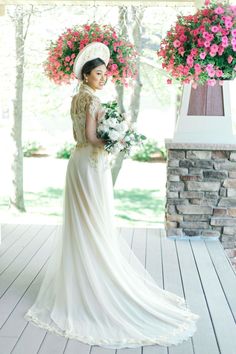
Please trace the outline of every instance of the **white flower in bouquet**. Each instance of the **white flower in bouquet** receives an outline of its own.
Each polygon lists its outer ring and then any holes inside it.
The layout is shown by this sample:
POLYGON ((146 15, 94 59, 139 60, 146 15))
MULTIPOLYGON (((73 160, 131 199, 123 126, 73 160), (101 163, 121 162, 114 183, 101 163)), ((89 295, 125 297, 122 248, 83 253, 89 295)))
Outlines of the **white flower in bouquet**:
POLYGON ((105 148, 109 153, 116 154, 122 151, 126 152, 125 153, 125 157, 129 155, 132 146, 139 144, 146 138, 145 136, 136 132, 136 125, 129 122, 125 114, 119 112, 117 102, 113 101, 103 105, 105 108, 105 113, 97 128, 97 136, 102 139, 106 141, 105 148))
POLYGON ((111 140, 116 142, 120 137, 120 133, 118 131, 114 130, 110 130, 109 133, 109 137, 111 140))

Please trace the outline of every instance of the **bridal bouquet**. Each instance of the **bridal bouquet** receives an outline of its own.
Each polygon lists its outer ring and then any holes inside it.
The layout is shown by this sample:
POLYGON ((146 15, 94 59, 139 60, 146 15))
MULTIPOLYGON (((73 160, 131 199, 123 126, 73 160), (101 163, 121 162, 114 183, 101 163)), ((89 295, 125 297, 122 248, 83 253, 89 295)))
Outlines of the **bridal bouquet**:
MULTIPOLYGON (((171 77, 183 83, 204 84, 206 81, 209 86, 214 86, 217 80, 235 79, 236 75, 236 6, 223 1, 205 0, 205 6, 197 11, 194 15, 184 16, 178 16, 176 24, 171 27, 166 36, 161 42, 160 48, 157 54, 162 60, 162 67, 169 73, 171 77)), ((170 78, 167 83, 172 83, 170 78)))
POLYGON ((102 105, 105 109, 105 113, 102 119, 99 123, 97 129, 97 137, 98 137, 106 141, 105 148, 109 153, 116 154, 122 151, 126 152, 125 153, 125 158, 129 155, 132 147, 136 145, 141 145, 146 138, 144 135, 137 133, 135 126, 129 121, 127 120, 126 115, 119 112, 117 102, 113 101, 102 105))

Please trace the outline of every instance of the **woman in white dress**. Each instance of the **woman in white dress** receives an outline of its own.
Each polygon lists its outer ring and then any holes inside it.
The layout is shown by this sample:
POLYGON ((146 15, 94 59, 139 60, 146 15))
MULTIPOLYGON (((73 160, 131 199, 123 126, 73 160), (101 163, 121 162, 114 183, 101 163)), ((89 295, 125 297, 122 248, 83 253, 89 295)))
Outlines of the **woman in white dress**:
POLYGON ((109 60, 109 49, 103 43, 91 43, 78 54, 74 66, 74 71, 79 80, 83 80, 77 93, 72 100, 71 109, 74 137, 77 143, 68 163, 64 195, 63 222, 55 236, 50 259, 37 298, 23 318, 38 326, 68 338, 73 338, 91 345, 97 345, 108 348, 129 348, 155 344, 163 346, 177 345, 191 337, 196 330, 196 325, 199 315, 192 313, 183 298, 160 288, 135 255, 125 240, 118 235, 114 221, 113 189, 109 157, 102 140, 96 137, 96 126, 103 113, 100 101, 96 95, 96 90, 102 89, 106 80, 106 66, 109 60))

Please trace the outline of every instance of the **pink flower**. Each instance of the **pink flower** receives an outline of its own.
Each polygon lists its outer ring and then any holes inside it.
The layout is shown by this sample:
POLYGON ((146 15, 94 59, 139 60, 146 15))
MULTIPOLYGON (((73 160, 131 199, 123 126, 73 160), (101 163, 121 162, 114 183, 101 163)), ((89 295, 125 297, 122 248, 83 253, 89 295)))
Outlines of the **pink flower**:
POLYGON ((225 49, 228 45, 228 37, 227 36, 223 36, 222 39, 222 45, 225 49))
POLYGON ((70 56, 66 56, 65 59, 66 62, 70 62, 71 59, 70 56))
POLYGON ((218 45, 217 44, 213 44, 212 46, 211 44, 210 50, 213 52, 217 52, 218 50, 218 45))
POLYGON ((207 40, 208 41, 212 41, 214 39, 214 35, 209 33, 205 31, 204 33, 203 31, 203 38, 207 40))
POLYGON ((233 61, 233 58, 230 54, 227 59, 227 60, 229 64, 233 61))
POLYGON ((233 29, 231 32, 233 37, 236 37, 236 29, 233 29))
POLYGON ((223 71, 219 69, 217 69, 215 73, 216 73, 216 75, 218 78, 223 76, 223 71))
POLYGON ((179 47, 181 48, 178 48, 178 52, 182 57, 184 55, 185 51, 183 47, 179 47))
POLYGON ((213 68, 213 64, 207 64, 206 66, 206 70, 212 70, 213 68))
POLYGON ((187 66, 185 66, 183 70, 183 75, 188 75, 190 68, 187 66))
POLYGON ((177 38, 173 43, 174 47, 176 48, 180 47, 181 43, 177 38))
POLYGON ((193 67, 193 62, 194 64, 193 57, 190 55, 188 55, 187 60, 186 60, 188 65, 190 66, 188 67, 193 67))
POLYGON ((181 34, 180 37, 179 37, 181 42, 185 42, 187 40, 187 36, 183 34, 181 34))
POLYGON ((218 26, 213 26, 212 25, 211 30, 213 33, 217 33, 219 29, 218 26))
POLYGON ((214 79, 209 79, 208 81, 207 79, 207 84, 210 86, 215 86, 216 82, 216 80, 214 79))
POLYGON ((213 64, 209 64, 206 66, 206 70, 207 72, 209 77, 214 77, 215 73, 215 70, 213 68, 213 64))
POLYGON ((215 70, 213 69, 208 71, 208 76, 210 77, 214 77, 215 75, 215 70))
POLYGON ((197 41, 198 48, 199 47, 203 47, 204 45, 204 40, 201 38, 200 37, 197 41))
POLYGON ((222 7, 218 6, 214 11, 216 14, 220 15, 224 13, 224 9, 222 7))
POLYGON ((209 33, 205 31, 204 33, 203 31, 203 37, 204 39, 208 39, 208 37, 209 33))
POLYGON ((68 47, 72 49, 73 47, 73 43, 71 41, 67 41, 67 45, 70 46, 68 47))
POLYGON ((112 64, 111 67, 111 69, 115 71, 118 67, 117 64, 112 64))
POLYGON ((220 57, 222 55, 224 51, 224 47, 223 46, 219 46, 218 53, 220 57))
POLYGON ((198 49, 196 48, 192 48, 191 51, 191 55, 195 57, 197 55, 198 51, 198 49))
POLYGON ((214 52, 210 51, 210 53, 209 53, 211 57, 212 57, 216 56, 216 52, 212 51, 214 52))
POLYGON ((202 70, 201 69, 201 65, 197 63, 194 65, 195 73, 197 75, 199 75, 200 74, 202 70))
POLYGON ((208 6, 210 4, 210 0, 205 0, 205 4, 204 2, 205 6, 208 6))
POLYGON ((167 84, 172 84, 172 80, 171 79, 167 79, 167 84))
POLYGON ((233 25, 232 21, 227 21, 226 19, 225 24, 226 29, 230 29, 233 25))
POLYGON ((210 47, 210 43, 211 45, 210 41, 206 41, 205 40, 204 45, 206 48, 210 47))
POLYGON ((200 58, 203 59, 205 59, 206 55, 206 52, 201 52, 200 54, 200 58))

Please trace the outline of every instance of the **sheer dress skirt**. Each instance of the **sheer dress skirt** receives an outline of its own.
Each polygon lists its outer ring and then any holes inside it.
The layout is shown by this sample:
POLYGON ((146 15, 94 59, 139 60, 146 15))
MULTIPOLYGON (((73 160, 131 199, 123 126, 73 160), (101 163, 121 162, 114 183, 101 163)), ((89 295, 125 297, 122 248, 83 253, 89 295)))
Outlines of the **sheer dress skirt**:
POLYGON ((94 149, 91 145, 76 147, 72 154, 67 167, 63 209, 63 221, 55 233, 50 256, 40 289, 33 304, 24 316, 25 319, 40 327, 68 338, 73 338, 88 344, 117 349, 122 348, 129 348, 157 344, 163 346, 176 345, 186 340, 193 335, 197 328, 196 323, 200 316, 192 312, 183 298, 160 288, 135 255, 124 238, 119 235, 114 223, 114 199, 110 165, 108 153, 101 149, 94 149))

